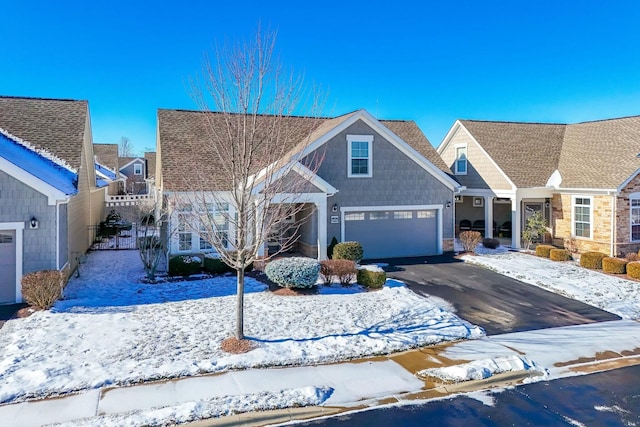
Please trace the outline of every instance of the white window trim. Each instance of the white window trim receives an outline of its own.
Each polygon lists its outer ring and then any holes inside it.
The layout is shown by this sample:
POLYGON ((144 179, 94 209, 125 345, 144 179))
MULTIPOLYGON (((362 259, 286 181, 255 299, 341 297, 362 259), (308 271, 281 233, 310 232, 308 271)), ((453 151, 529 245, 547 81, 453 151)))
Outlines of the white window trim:
POLYGON ((348 178, 371 178, 372 176, 373 139, 373 135, 347 135, 347 174, 348 178), (353 174, 351 165, 352 157, 352 151, 351 147, 353 142, 367 142, 368 146, 368 159, 367 166, 368 174, 353 174))
MULTIPOLYGON (((633 228, 632 219, 632 211, 633 207, 632 204, 632 200, 640 200, 640 192, 637 192, 629 194, 629 241, 632 242, 640 242, 640 240, 636 239, 635 241, 633 238, 633 231, 632 226, 633 228)), ((637 208, 640 209, 640 207, 637 208)))
POLYGON ((134 166, 134 175, 142 175, 143 173, 143 165, 140 163, 134 163, 133 168, 134 166), (138 168, 139 166, 139 170, 138 172, 138 168))
POLYGON ((464 143, 466 144, 458 144, 454 145, 454 154, 455 158, 454 163, 454 174, 457 175, 467 175, 468 171, 468 144, 464 143), (465 161, 466 167, 464 172, 462 172, 458 171, 458 149, 460 148, 464 148, 465 150, 465 161))
POLYGON ((575 238, 579 240, 593 240, 594 210, 594 203, 593 196, 581 195, 572 195, 571 214, 571 235, 575 238), (589 210, 589 215, 590 219, 589 228, 589 237, 576 236, 575 231, 575 212, 576 200, 577 198, 586 199, 590 199, 589 210))

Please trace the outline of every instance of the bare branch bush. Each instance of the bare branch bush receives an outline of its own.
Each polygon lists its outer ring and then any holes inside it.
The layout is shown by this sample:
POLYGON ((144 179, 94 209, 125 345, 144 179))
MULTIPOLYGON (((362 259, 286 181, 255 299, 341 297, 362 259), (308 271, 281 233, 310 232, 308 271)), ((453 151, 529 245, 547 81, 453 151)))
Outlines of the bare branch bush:
POLYGON ((217 47, 213 58, 205 57, 201 78, 191 84, 192 96, 202 112, 201 119, 202 146, 193 157, 199 180, 190 184, 191 191, 185 192, 175 201, 182 227, 188 227, 215 250, 218 256, 237 273, 237 307, 236 338, 243 339, 244 273, 246 267, 260 258, 265 260, 293 247, 297 238, 299 227, 312 212, 300 197, 300 193, 309 192, 309 180, 317 171, 324 155, 309 149, 315 131, 321 122, 313 113, 318 107, 318 99, 303 89, 302 79, 294 74, 285 72, 274 52, 276 34, 259 30, 251 40, 217 47), (275 253, 264 254, 264 245, 273 230, 278 230, 282 238, 275 253), (311 112, 303 116, 292 116, 300 110, 311 112))

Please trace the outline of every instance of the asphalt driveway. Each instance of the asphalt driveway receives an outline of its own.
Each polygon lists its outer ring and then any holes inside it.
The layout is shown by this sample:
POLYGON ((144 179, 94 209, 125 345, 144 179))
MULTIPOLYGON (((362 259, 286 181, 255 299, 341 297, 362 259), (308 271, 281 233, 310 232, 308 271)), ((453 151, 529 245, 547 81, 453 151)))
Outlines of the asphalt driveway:
POLYGON ((615 315, 583 303, 501 275, 487 269, 467 264, 448 255, 429 257, 381 260, 376 261, 390 263, 386 268, 388 277, 398 279, 406 283, 409 288, 420 295, 430 295, 442 298, 453 305, 458 316, 472 323, 483 327, 488 335, 531 330, 621 319, 615 315))

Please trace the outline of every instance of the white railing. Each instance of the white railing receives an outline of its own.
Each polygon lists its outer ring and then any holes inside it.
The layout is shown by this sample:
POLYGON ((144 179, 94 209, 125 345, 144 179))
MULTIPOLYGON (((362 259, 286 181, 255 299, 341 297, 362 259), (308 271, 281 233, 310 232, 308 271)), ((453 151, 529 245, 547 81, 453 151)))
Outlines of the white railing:
POLYGON ((141 194, 137 195, 105 195, 105 202, 107 207, 118 206, 128 206, 145 204, 149 204, 154 202, 153 194, 141 194))

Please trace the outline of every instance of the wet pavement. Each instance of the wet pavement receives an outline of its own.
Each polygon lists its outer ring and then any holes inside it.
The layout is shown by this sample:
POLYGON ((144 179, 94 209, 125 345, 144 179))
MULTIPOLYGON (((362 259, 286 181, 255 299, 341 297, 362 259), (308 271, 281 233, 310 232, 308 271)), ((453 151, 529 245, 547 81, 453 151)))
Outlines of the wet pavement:
POLYGON ((348 426, 352 427, 391 426, 468 426, 473 425, 496 426, 627 426, 640 425, 640 373, 640 365, 605 372, 530 384, 504 390, 471 395, 463 395, 429 402, 424 404, 394 407, 347 414, 300 424, 308 426, 348 426))

